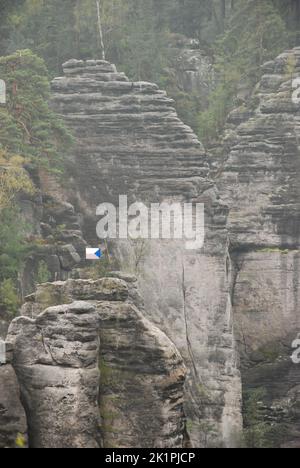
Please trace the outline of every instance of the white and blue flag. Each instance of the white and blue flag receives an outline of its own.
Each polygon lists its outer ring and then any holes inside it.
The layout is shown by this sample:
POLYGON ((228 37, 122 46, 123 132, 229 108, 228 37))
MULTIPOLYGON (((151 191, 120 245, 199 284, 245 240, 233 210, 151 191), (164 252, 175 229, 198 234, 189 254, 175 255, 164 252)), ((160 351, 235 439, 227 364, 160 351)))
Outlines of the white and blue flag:
POLYGON ((100 248, 87 248, 86 251, 86 259, 89 260, 98 260, 102 258, 103 254, 100 248))

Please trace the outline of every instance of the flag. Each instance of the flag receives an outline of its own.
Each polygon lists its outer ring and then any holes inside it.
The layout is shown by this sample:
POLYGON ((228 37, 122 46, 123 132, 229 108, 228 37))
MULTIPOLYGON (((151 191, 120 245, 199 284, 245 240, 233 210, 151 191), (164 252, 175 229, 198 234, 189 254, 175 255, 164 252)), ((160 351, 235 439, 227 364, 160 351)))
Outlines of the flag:
POLYGON ((86 259, 89 260, 97 260, 101 259, 103 255, 101 249, 97 248, 87 248, 86 251, 86 259))

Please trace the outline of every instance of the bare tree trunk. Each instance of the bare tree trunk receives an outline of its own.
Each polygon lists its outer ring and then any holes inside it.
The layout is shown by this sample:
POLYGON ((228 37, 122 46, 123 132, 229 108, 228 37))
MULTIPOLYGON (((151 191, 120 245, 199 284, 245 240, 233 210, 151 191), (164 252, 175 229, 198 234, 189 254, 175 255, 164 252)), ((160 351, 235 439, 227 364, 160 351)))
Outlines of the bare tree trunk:
POLYGON ((103 35, 101 19, 101 9, 100 0, 96 0, 97 12, 98 26, 99 38, 101 53, 102 60, 105 60, 105 50, 104 46, 103 35))

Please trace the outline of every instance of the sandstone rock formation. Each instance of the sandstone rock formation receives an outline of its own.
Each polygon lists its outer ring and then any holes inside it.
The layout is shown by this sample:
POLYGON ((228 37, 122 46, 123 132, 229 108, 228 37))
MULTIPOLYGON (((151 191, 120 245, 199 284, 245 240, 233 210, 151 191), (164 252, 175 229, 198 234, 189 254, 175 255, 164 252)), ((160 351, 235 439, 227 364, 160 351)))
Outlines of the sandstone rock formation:
POLYGON ((213 185, 207 180, 208 165, 205 160, 203 148, 192 131, 179 120, 173 107, 173 101, 154 84, 142 82, 132 83, 121 73, 117 73, 115 66, 101 61, 80 61, 72 60, 64 64, 65 77, 55 79, 52 84, 53 94, 52 98, 54 109, 60 113, 78 138, 75 153, 70 156, 70 174, 79 185, 77 194, 83 213, 89 210, 94 215, 94 208, 100 201, 107 201, 108 194, 117 202, 119 194, 148 199, 179 196, 197 197, 199 193, 213 185))
MULTIPOLYGON (((251 107, 237 109, 229 116, 222 161, 217 161, 216 183, 210 179, 208 157, 193 132, 181 123, 165 93, 151 83, 132 83, 111 64, 101 61, 69 61, 64 66, 65 76, 53 81, 53 104, 76 134, 77 144, 68 161, 70 178, 63 190, 41 173, 42 196, 39 214, 35 211, 39 205, 36 201, 27 203, 26 216, 38 221, 34 229, 43 240, 37 259, 27 265, 28 272, 36 269, 41 258, 45 259, 53 279, 67 279, 74 267, 80 265, 86 243, 97 244, 95 208, 101 201, 118 203, 118 195, 127 194, 130 202, 191 201, 205 203, 206 236, 203 250, 185 251, 184 241, 146 241, 142 249, 129 240, 115 243, 111 246, 123 272, 99 281, 71 280, 45 284, 27 297, 19 318, 11 325, 8 342, 14 349, 14 362, 28 419, 30 446, 111 447, 181 447, 187 443, 185 423, 186 416, 188 436, 194 446, 234 446, 240 444, 242 428, 241 398, 243 393, 245 422, 247 418, 247 401, 259 389, 259 417, 265 424, 261 436, 262 444, 297 448, 300 443, 299 410, 299 367, 291 362, 291 344, 299 332, 299 128, 299 104, 292 101, 292 80, 300 76, 300 48, 283 54, 263 67, 265 74, 255 92, 251 107), (185 371, 180 353, 189 370, 183 399, 185 371), (137 274, 144 305, 132 272, 137 274)), ((0 440, 2 445, 13 446, 19 436, 26 444, 26 426, 19 398, 12 368, 6 364, 0 371, 9 377, 6 383, 2 378, 0 416, 10 423, 6 426, 0 421, 0 440)), ((30 278, 23 290, 31 292, 33 288, 30 278)))
POLYGON ((271 432, 269 438, 272 445, 300 446, 299 405, 300 367, 292 363, 290 357, 292 353, 291 344, 299 332, 300 326, 299 302, 300 298, 300 255, 299 251, 300 227, 299 221, 300 209, 300 149, 299 145, 300 131, 300 104, 293 100, 293 80, 300 77, 300 47, 286 52, 263 66, 264 74, 254 96, 257 108, 234 111, 230 117, 226 140, 227 151, 220 171, 219 188, 230 209, 228 221, 235 278, 232 296, 234 309, 234 322, 241 360, 244 394, 260 387, 265 394, 262 409, 263 419, 270 423, 271 432))
MULTIPOLYGON (((65 76, 54 80, 52 105, 64 118, 77 137, 76 148, 68 157, 69 180, 64 190, 42 177, 43 201, 49 201, 37 227, 46 243, 47 259, 57 257, 59 274, 51 279, 67 279, 74 266, 79 265, 86 242, 97 245, 95 208, 101 202, 118 203, 119 195, 127 194, 130 202, 191 201, 205 203, 206 236, 203 250, 187 251, 183 241, 146 241, 142 249, 129 239, 114 243, 111 247, 123 273, 113 273, 111 278, 95 281, 70 279, 37 287, 36 293, 28 296, 21 312, 23 316, 12 323, 8 340, 14 347, 14 364, 19 380, 29 424, 30 446, 57 445, 107 447, 181 447, 185 442, 185 417, 189 437, 193 446, 236 446, 242 439, 242 393, 247 422, 247 400, 259 390, 259 417, 264 423, 261 441, 266 445, 296 447, 300 445, 299 408, 299 367, 291 362, 291 344, 299 332, 299 152, 299 104, 292 101, 292 80, 300 75, 300 48, 287 52, 264 66, 264 75, 254 94, 251 106, 237 109, 229 116, 222 160, 214 164, 215 183, 209 176, 209 158, 191 130, 181 123, 165 93, 151 83, 132 83, 109 62, 71 60, 64 65, 65 76), (180 354, 189 370, 183 399, 185 371, 180 354), (55 418, 48 412, 55 401, 55 418), (76 428, 71 425, 75 417, 80 421, 76 428), (51 249, 51 238, 60 239, 51 249), (64 408, 65 398, 71 405, 64 408), (91 424, 86 426, 86 414, 91 424)), ((7 445, 15 444, 12 436, 7 445)))
MULTIPOLYGON (((23 268, 19 275, 19 283, 20 293, 24 297, 34 291, 38 282, 65 280, 70 277, 73 269, 81 265, 85 254, 86 242, 83 238, 79 215, 75 212, 74 207, 60 196, 58 182, 54 183, 55 179, 41 171, 40 175, 31 168, 29 174, 36 188, 36 193, 29 197, 23 196, 18 202, 23 221, 27 231, 27 239, 32 246, 31 253, 27 257, 23 268)), ((12 317, 1 314, 0 327, 0 338, 5 339, 8 327, 12 317)))
POLYGON ((28 419, 30 447, 35 448, 95 448, 100 446, 100 438, 99 429, 100 421, 97 402, 99 383, 98 356, 99 352, 98 319, 94 309, 91 305, 81 302, 75 302, 69 305, 64 305, 48 308, 34 320, 23 317, 17 319, 11 324, 8 339, 14 346, 14 366, 21 386, 21 390, 28 419))
POLYGON ((57 187, 51 192, 50 188, 51 184, 45 174, 41 173, 36 181, 38 193, 34 200, 20 200, 20 207, 25 221, 30 229, 28 235, 31 242, 36 245, 32 255, 27 259, 21 279, 23 296, 26 296, 35 290, 36 283, 47 280, 51 281, 64 280, 68 278, 72 269, 80 264, 85 252, 86 243, 81 230, 79 215, 75 211, 73 206, 65 200, 60 198, 57 187), (39 279, 39 269, 41 262, 45 263, 48 271, 48 278, 44 279, 39 279))
POLYGON ((0 448, 25 448, 27 445, 27 424, 24 410, 20 400, 20 391, 18 382, 13 368, 11 364, 12 355, 12 351, 8 344, 6 346, 6 364, 0 364, 0 448))
POLYGON ((29 296, 22 312, 28 316, 21 316, 12 322, 7 340, 14 349, 14 365, 20 385, 28 420, 30 447, 35 448, 159 447, 181 448, 185 442, 185 418, 183 410, 183 390, 185 379, 185 368, 181 357, 176 348, 164 334, 149 322, 128 298, 128 289, 125 282, 115 277, 96 281, 76 280, 46 284, 39 287, 36 294, 29 296))
POLYGON ((139 263, 133 262, 135 251, 130 242, 119 243, 114 247, 122 270, 139 268, 139 281, 147 315, 168 335, 177 346, 184 358, 189 370, 185 407, 189 421, 188 428, 194 446, 217 445, 234 446, 242 431, 241 408, 241 388, 234 337, 230 296, 232 279, 226 225, 228 209, 221 201, 210 177, 206 155, 195 134, 178 119, 171 100, 156 85, 149 83, 132 83, 109 62, 69 60, 63 67, 65 76, 52 81, 52 106, 62 116, 77 137, 76 148, 68 158, 68 169, 74 190, 67 189, 69 200, 83 216, 88 233, 86 237, 91 243, 96 241, 93 231, 96 225, 95 210, 100 202, 118 203, 119 195, 127 194, 130 200, 151 203, 167 200, 206 203, 206 236, 204 249, 198 252, 186 252, 182 241, 166 242, 155 241, 146 246, 147 253, 139 263))
POLYGON ((215 88, 216 84, 216 73, 214 69, 212 58, 206 52, 200 48, 199 40, 195 39, 190 39, 180 35, 174 35, 169 46, 169 53, 170 67, 169 74, 171 79, 175 79, 175 83, 179 89, 197 98, 201 104, 203 109, 207 106, 209 96, 215 88))

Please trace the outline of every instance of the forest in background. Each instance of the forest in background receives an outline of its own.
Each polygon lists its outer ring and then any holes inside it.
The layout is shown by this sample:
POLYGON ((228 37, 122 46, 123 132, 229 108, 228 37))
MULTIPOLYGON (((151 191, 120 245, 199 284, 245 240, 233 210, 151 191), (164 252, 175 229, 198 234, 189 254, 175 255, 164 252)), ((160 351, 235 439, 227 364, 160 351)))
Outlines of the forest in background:
MULTIPOLYGON (((101 0, 101 16, 106 59, 114 63, 133 80, 155 81, 174 98, 180 117, 191 126, 207 146, 213 145, 221 134, 228 114, 239 103, 239 90, 241 86, 251 89, 259 79, 261 64, 274 57, 288 47, 299 45, 300 2, 295 0, 167 0, 101 0), (215 88, 204 105, 199 96, 186 93, 169 72, 170 62, 170 45, 178 36, 196 39, 195 46, 205 52, 213 61, 217 79, 215 88)), ((18 209, 18 197, 23 195, 34 196, 34 188, 28 175, 28 167, 52 166, 55 159, 57 165, 71 139, 63 124, 48 108, 49 87, 50 79, 61 74, 61 64, 71 58, 83 59, 103 57, 98 30, 96 0, 0 0, 0 77, 8 83, 7 107, 0 106, 0 307, 8 313, 15 313, 19 304, 18 276, 22 266, 22 261, 32 247, 26 241, 26 227, 22 227, 18 209)))
MULTIPOLYGON (((206 144, 215 139, 222 129, 227 114, 236 103, 239 86, 243 82, 242 86, 252 88, 259 79, 261 64, 274 57, 287 47, 297 45, 300 35, 300 2, 295 0, 200 0, 100 0, 102 25, 106 59, 112 62, 132 80, 155 81, 175 99, 180 117, 195 130, 206 144), (190 96, 181 89, 169 72, 170 58, 170 45, 179 34, 196 40, 199 48, 203 50, 213 59, 218 78, 217 86, 208 103, 203 104, 196 96, 190 96)), ((1 10, 0 29, 0 55, 7 55, 21 49, 29 49, 45 60, 51 77, 61 75, 61 64, 71 58, 83 59, 102 57, 97 24, 97 0, 1 0, 0 5, 1 10)))

